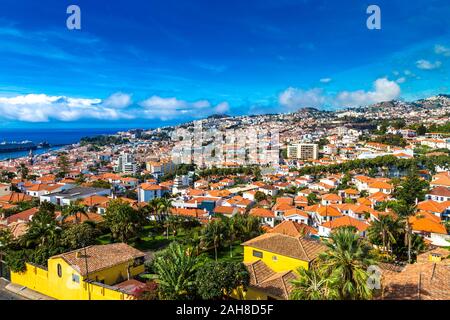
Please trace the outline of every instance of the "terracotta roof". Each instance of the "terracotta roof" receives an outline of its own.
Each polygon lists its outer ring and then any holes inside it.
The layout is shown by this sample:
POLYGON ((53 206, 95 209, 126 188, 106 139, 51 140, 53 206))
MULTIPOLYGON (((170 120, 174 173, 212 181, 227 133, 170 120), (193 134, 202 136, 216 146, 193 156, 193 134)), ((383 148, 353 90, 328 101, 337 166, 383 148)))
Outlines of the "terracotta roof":
POLYGON ((426 232, 442 234, 448 234, 445 226, 441 223, 439 218, 435 216, 426 212, 418 212, 415 216, 408 218, 411 225, 412 230, 426 232), (438 222, 435 218, 439 219, 438 222))
POLYGON ((434 188, 427 194, 438 196, 449 197, 450 197, 450 191, 447 187, 439 186, 434 188))
POLYGON ((8 226, 14 238, 18 238, 26 233, 28 229, 28 225, 27 222, 15 222, 13 223, 12 223, 8 226))
POLYGON ((286 220, 274 227, 270 232, 283 234, 291 236, 296 237, 312 234, 318 234, 317 230, 312 227, 302 223, 298 223, 294 221, 286 220))
POLYGON ((20 220, 26 222, 30 221, 30 217, 31 217, 37 213, 39 209, 35 207, 29 209, 10 216, 7 219, 7 223, 9 224, 20 221, 20 220))
POLYGON ((305 217, 305 218, 309 218, 309 216, 305 211, 295 208, 287 210, 284 212, 284 216, 287 217, 294 215, 299 215, 305 217))
POLYGON ((294 199, 290 197, 280 197, 276 199, 276 204, 282 204, 293 205, 293 201, 294 199))
POLYGON ((270 232, 259 236, 241 244, 244 246, 248 246, 293 258, 309 262, 317 258, 320 253, 326 250, 326 247, 318 241, 302 237, 294 237, 278 233, 274 233, 270 232))
POLYGON ((446 176, 440 176, 440 177, 430 183, 432 185, 436 185, 441 186, 450 187, 450 177, 446 176))
POLYGON ((144 190, 161 190, 164 188, 162 187, 161 186, 149 183, 142 183, 139 187, 144 190))
POLYGON ((91 207, 99 205, 106 202, 109 202, 111 199, 107 197, 97 195, 93 195, 86 198, 85 197, 81 203, 87 206, 91 207))
POLYGON ((249 213, 250 215, 259 217, 268 218, 266 217, 272 218, 276 217, 275 216, 274 212, 268 209, 260 208, 252 208, 249 213))
POLYGON ((196 218, 200 218, 204 216, 207 212, 201 209, 181 208, 172 208, 171 211, 173 215, 178 215, 192 217, 196 218))
POLYGON ((333 201, 342 201, 342 199, 339 195, 335 194, 331 194, 333 193, 329 194, 326 194, 322 196, 322 200, 333 201))
POLYGON ((102 215, 95 213, 87 213, 86 215, 78 212, 77 217, 73 216, 74 215, 67 217, 64 221, 64 222, 69 223, 73 223, 77 221, 79 222, 90 221, 96 222, 100 222, 104 221, 104 219, 102 215))
POLYGON ((340 227, 353 226, 360 232, 366 231, 369 226, 368 224, 361 221, 357 219, 347 216, 342 216, 344 217, 337 218, 331 221, 328 221, 322 224, 322 226, 328 228, 332 230, 340 227))
POLYGON ((286 203, 276 203, 272 208, 273 211, 285 211, 290 210, 295 208, 291 205, 286 203))
POLYGON ((131 295, 135 294, 140 290, 146 287, 146 284, 135 279, 129 279, 113 286, 121 291, 131 295))
POLYGON ((87 272, 91 273, 110 268, 117 265, 132 261, 136 258, 140 258, 145 256, 144 253, 124 243, 113 243, 115 244, 99 245, 95 245, 54 256, 49 259, 61 258, 67 262, 72 267, 83 276, 86 276, 87 272), (86 270, 86 261, 87 259, 88 270, 86 270), (86 251, 86 257, 85 254, 85 249, 86 251))
POLYGON ((293 288, 291 281, 297 278, 296 274, 292 271, 281 272, 277 273, 272 270, 261 260, 258 260, 252 263, 246 263, 245 266, 246 266, 250 276, 250 281, 249 286, 254 287, 263 292, 273 297, 287 300, 293 288))
POLYGON ((373 200, 380 202, 387 200, 391 198, 391 196, 382 192, 376 192, 368 197, 368 199, 373 200))
POLYGON ((12 194, 6 195, 0 197, 0 201, 8 202, 11 203, 15 203, 25 201, 31 201, 33 198, 30 196, 23 193, 21 193, 13 192, 12 194))
POLYGON ((359 191, 355 189, 349 188, 344 190, 345 194, 354 195, 360 194, 359 193, 359 191))
POLYGON ((437 213, 442 213, 447 207, 447 206, 441 203, 431 200, 427 200, 419 203, 418 202, 417 209, 420 210, 427 211, 437 213))
POLYGON ((407 265, 401 272, 383 271, 382 283, 383 293, 382 298, 389 300, 450 300, 450 264, 447 257, 440 262, 431 262, 425 257, 430 253, 424 253, 418 256, 416 263, 407 265))
POLYGON ((227 215, 231 215, 239 212, 242 213, 245 211, 244 209, 235 207, 227 206, 218 206, 214 208, 214 213, 224 214, 227 215))
POLYGON ((368 186, 369 188, 380 189, 393 189, 393 185, 385 182, 379 181, 375 181, 371 183, 370 182, 368 186))
POLYGON ((342 216, 338 209, 333 206, 320 206, 314 211, 321 216, 330 216, 335 217, 342 216))
POLYGON ((372 204, 372 202, 367 198, 359 198, 358 200, 357 198, 357 203, 366 205, 371 206, 372 204))

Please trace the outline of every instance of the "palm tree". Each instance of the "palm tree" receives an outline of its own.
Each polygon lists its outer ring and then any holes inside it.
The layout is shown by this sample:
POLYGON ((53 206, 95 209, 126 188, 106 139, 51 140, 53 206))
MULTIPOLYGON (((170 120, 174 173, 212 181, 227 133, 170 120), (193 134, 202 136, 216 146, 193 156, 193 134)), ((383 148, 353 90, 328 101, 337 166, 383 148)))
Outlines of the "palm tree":
POLYGON ((163 299, 173 300, 190 299, 194 298, 196 272, 202 264, 202 260, 197 256, 191 254, 187 254, 186 250, 182 246, 177 243, 173 242, 161 253, 155 257, 154 266, 157 276, 157 280, 159 287, 160 293, 163 299))
POLYGON ((381 238, 382 246, 384 251, 390 252, 393 243, 394 244, 397 242, 396 237, 399 234, 401 227, 398 220, 389 215, 380 215, 379 220, 375 220, 371 225, 368 230, 368 234, 369 238, 374 240, 381 238))
POLYGON ((158 209, 160 199, 159 198, 155 198, 151 200, 150 200, 146 206, 145 207, 145 208, 148 212, 149 219, 151 215, 152 215, 156 217, 160 220, 160 216, 159 215, 160 211, 158 209))
POLYGON ((215 259, 217 262, 218 256, 218 249, 222 243, 225 238, 227 233, 227 229, 225 223, 220 220, 214 220, 209 223, 203 230, 203 239, 207 244, 211 244, 214 246, 215 254, 215 259))
POLYGON ((411 263, 412 259, 411 257, 412 237, 412 230, 411 225, 409 220, 411 216, 413 216, 416 212, 416 206, 413 204, 409 204, 402 200, 399 200, 393 208, 394 212, 396 212, 399 216, 399 223, 403 226, 404 232, 404 243, 407 247, 408 263, 411 263))
POLYGON ((237 232, 238 226, 233 219, 227 219, 226 222, 228 231, 230 247, 230 258, 234 257, 233 256, 233 251, 232 253, 233 248, 233 244, 236 239, 237 232))
POLYGON ((64 207, 62 211, 62 221, 63 221, 72 215, 75 219, 75 223, 78 223, 81 219, 82 215, 89 219, 89 216, 85 206, 80 204, 79 200, 78 202, 72 203, 68 204, 70 205, 64 207))
POLYGON ((30 221, 28 230, 26 234, 21 237, 20 241, 27 247, 35 245, 39 247, 42 247, 47 245, 56 243, 61 230, 57 225, 54 213, 44 210, 40 210, 34 215, 32 220, 30 221))
POLYGON ((232 218, 237 226, 238 231, 240 240, 245 241, 260 235, 262 231, 260 223, 257 217, 251 216, 248 214, 240 215, 242 214, 237 214, 232 218))
POLYGON ((297 271, 299 275, 298 279, 290 281, 294 287, 290 299, 295 300, 329 300, 338 298, 338 293, 332 281, 332 278, 328 277, 326 274, 316 267, 312 267, 308 270, 302 267, 298 267, 297 271))
POLYGON ((320 255, 323 271, 336 280, 338 293, 341 299, 368 299, 372 297, 372 292, 367 284, 368 274, 366 270, 370 265, 374 265, 375 261, 370 257, 369 253, 370 247, 363 242, 354 228, 344 227, 338 229, 330 235, 330 239, 324 242, 329 249, 320 255))
POLYGON ((160 216, 164 218, 166 230, 166 234, 167 240, 169 237, 169 228, 171 224, 169 220, 168 222, 168 217, 171 213, 172 205, 172 201, 171 199, 163 198, 159 198, 158 200, 157 211, 160 216))
POLYGON ((29 169, 27 167, 25 163, 20 163, 19 167, 17 168, 18 174, 19 172, 22 180, 23 180, 27 178, 29 171, 29 169))

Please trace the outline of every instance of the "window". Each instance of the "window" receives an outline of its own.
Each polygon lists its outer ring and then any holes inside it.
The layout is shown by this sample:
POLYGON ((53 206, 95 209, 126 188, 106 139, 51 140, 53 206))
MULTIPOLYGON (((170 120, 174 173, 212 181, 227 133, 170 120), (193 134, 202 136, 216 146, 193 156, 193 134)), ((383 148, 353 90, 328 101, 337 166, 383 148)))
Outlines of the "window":
POLYGON ((75 274, 72 274, 72 281, 78 283, 80 282, 79 275, 75 274))
POLYGON ((60 277, 61 279, 62 275, 62 266, 59 264, 57 264, 57 271, 58 277, 60 277))
POLYGON ((263 257, 263 253, 259 251, 253 250, 253 256, 256 257, 261 258, 263 257))

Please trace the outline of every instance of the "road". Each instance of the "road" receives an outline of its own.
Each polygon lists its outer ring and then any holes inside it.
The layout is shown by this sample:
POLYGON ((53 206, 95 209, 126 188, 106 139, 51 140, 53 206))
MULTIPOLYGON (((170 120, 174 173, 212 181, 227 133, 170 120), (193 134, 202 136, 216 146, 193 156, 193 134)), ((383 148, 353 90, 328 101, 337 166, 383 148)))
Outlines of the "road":
POLYGON ((26 300, 26 299, 9 291, 5 289, 5 287, 8 283, 8 282, 2 279, 0 279, 0 300, 26 300))

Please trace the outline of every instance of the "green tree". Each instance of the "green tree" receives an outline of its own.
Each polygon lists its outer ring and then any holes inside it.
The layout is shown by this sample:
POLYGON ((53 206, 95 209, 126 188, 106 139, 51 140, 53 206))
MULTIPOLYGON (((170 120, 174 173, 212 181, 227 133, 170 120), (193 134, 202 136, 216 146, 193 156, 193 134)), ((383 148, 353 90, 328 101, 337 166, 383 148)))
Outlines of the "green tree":
POLYGON ((97 180, 91 183, 92 187, 97 188, 107 189, 111 189, 112 186, 111 185, 108 181, 102 180, 97 180))
POLYGON ((119 199, 115 199, 110 202, 108 207, 104 216, 106 224, 109 228, 111 230, 112 236, 116 241, 124 242, 128 242, 132 238, 138 235, 142 228, 144 220, 141 214, 136 210, 131 207, 130 204, 119 199))
POLYGON ((69 217, 73 217, 75 218, 75 222, 77 223, 81 220, 81 216, 85 216, 87 218, 89 217, 87 212, 87 208, 83 205, 78 202, 71 202, 71 203, 63 208, 62 213, 62 219, 63 221, 69 217))
POLYGON ((249 284, 249 274, 245 266, 240 262, 228 262, 223 261, 219 262, 210 262, 204 265, 201 269, 197 271, 196 280, 197 293, 203 300, 211 300, 222 299, 232 294, 233 290, 237 289, 238 292, 245 290, 249 284))
POLYGON ((293 288, 290 299, 295 300, 331 300, 338 299, 339 295, 332 278, 318 268, 314 266, 311 269, 305 269, 300 266, 297 270, 299 276, 298 279, 291 281, 293 288))
POLYGON ((69 162, 66 154, 63 153, 59 156, 58 161, 58 166, 59 172, 58 170, 57 176, 61 178, 65 177, 65 176, 69 171, 69 162))
POLYGON ((196 295, 196 277, 197 271, 202 265, 202 259, 198 256, 192 254, 188 254, 188 251, 178 243, 172 242, 166 249, 156 255, 153 266, 157 276, 157 282, 159 287, 159 291, 162 299, 173 300, 181 300, 194 299, 196 295))
POLYGON ((408 205, 414 205, 417 201, 421 201, 425 199, 425 195, 429 188, 429 183, 426 181, 419 178, 415 169, 411 169, 409 173, 406 178, 396 190, 396 198, 401 201, 403 201, 408 205))
POLYGON ((401 226, 398 220, 389 215, 380 215, 378 220, 373 221, 371 225, 368 229, 368 237, 371 242, 377 244, 381 241, 382 249, 383 250, 391 253, 392 245, 397 242, 397 237, 401 230, 401 226))
POLYGON ((320 255, 321 268, 336 282, 336 287, 340 299, 370 299, 372 296, 372 290, 368 287, 367 282, 368 277, 367 268, 375 263, 369 253, 370 247, 363 242, 354 228, 342 227, 333 232, 328 240, 324 242, 329 249, 320 255))
POLYGON ((20 241, 27 247, 38 247, 53 246, 57 244, 60 238, 61 228, 57 224, 55 219, 54 206, 45 202, 41 206, 38 212, 34 215, 32 220, 29 223, 27 232, 21 237, 20 241))
POLYGON ((214 220, 207 224, 203 231, 202 237, 205 245, 213 245, 215 254, 215 259, 217 262, 218 256, 218 249, 224 241, 227 235, 227 226, 223 221, 219 220, 214 220))
POLYGON ((96 240, 100 233, 95 227, 88 223, 83 223, 79 224, 76 224, 69 227, 64 230, 62 234, 61 241, 62 245, 69 250, 73 250, 81 248, 87 246, 96 244, 96 240))
POLYGON ((27 179, 29 172, 29 170, 25 163, 20 163, 19 167, 17 169, 17 173, 20 174, 21 179, 23 180, 27 179))
POLYGON ((310 193, 310 195, 309 193, 307 197, 308 205, 310 206, 315 204, 319 202, 319 200, 316 194, 314 193, 310 193))
POLYGON ((256 192, 254 197, 256 202, 259 202, 267 199, 267 195, 264 193, 260 191, 258 191, 256 192))

